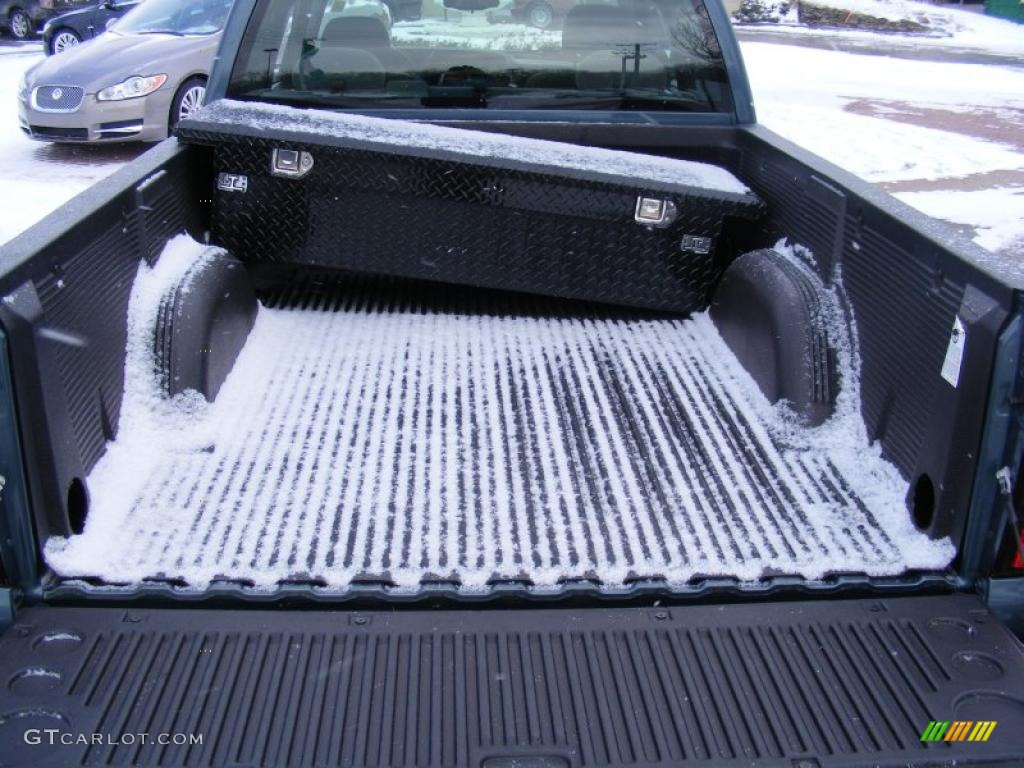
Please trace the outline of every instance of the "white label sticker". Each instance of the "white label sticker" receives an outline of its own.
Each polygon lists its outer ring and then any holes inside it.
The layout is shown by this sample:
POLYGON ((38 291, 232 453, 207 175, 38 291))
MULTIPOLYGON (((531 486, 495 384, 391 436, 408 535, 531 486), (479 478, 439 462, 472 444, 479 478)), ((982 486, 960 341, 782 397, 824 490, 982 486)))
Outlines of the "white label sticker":
POLYGON ((247 176, 238 174, 224 173, 218 174, 217 186, 220 191, 239 192, 243 193, 247 191, 247 176))
POLYGON ((941 377, 954 387, 958 387, 959 379, 966 341, 966 330, 960 318, 955 317, 949 342, 941 371, 941 377))

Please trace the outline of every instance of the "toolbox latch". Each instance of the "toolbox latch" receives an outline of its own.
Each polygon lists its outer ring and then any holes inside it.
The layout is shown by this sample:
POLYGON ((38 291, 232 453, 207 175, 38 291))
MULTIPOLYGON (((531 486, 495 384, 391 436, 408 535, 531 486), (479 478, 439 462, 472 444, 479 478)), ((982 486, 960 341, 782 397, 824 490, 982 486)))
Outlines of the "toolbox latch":
POLYGON ((293 178, 302 178, 311 170, 314 164, 313 156, 309 152, 283 148, 272 149, 271 168, 272 175, 293 178))

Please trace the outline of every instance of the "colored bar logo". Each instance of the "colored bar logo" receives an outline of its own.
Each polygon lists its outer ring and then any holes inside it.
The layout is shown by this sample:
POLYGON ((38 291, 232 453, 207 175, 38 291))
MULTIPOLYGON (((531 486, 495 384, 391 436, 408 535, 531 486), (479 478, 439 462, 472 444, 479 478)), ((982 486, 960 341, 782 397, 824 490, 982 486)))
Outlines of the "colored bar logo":
POLYGON ((931 721, 923 733, 920 740, 924 742, 959 742, 968 741, 983 742, 988 740, 998 721, 931 721))

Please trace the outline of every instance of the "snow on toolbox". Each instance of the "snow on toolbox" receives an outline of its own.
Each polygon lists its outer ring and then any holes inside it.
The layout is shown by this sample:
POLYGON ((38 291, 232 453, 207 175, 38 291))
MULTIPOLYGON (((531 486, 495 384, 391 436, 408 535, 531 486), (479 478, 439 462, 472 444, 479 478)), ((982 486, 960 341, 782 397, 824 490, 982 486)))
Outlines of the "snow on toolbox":
POLYGON ((214 240, 252 261, 299 263, 682 312, 704 309, 728 261, 717 245, 727 216, 754 221, 763 213, 763 203, 727 170, 703 163, 408 122, 221 99, 179 125, 179 138, 187 143, 213 146, 217 188, 212 225, 214 240))

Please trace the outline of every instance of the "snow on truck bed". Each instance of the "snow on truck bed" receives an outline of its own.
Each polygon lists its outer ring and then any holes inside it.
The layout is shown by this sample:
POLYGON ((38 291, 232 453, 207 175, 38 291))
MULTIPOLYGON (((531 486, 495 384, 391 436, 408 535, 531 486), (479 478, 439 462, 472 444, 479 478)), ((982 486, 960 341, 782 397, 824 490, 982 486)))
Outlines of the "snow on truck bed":
POLYGON ((741 195, 751 194, 749 188, 725 169, 704 163, 635 153, 414 122, 327 111, 320 109, 302 109, 285 105, 238 101, 222 99, 205 106, 195 118, 198 124, 222 125, 234 131, 239 125, 261 130, 280 130, 320 137, 327 136, 346 139, 370 149, 393 151, 397 146, 404 151, 414 148, 450 153, 467 158, 490 158, 529 164, 539 164, 612 176, 689 186, 708 191, 741 195))
POLYGON ((312 579, 342 591, 359 577, 381 577, 407 589, 437 578, 456 580, 465 590, 484 589, 493 578, 528 579, 541 588, 572 578, 597 578, 607 587, 620 587, 632 577, 659 577, 676 584, 712 574, 750 580, 781 573, 815 578, 832 571, 884 575, 946 566, 954 554, 949 541, 933 542, 915 530, 904 507, 906 484, 866 441, 849 372, 835 418, 813 431, 795 425, 765 400, 703 313, 688 319, 601 310, 539 299, 348 277, 330 291, 294 288, 262 305, 248 342, 214 403, 184 395, 169 403, 157 396, 150 339, 158 297, 204 250, 183 236, 173 241, 155 268, 142 267, 131 300, 126 393, 119 434, 90 476, 91 510, 83 535, 47 542, 46 558, 58 574, 124 583, 149 578, 179 579, 199 587, 218 577, 271 586, 284 579, 312 579))

